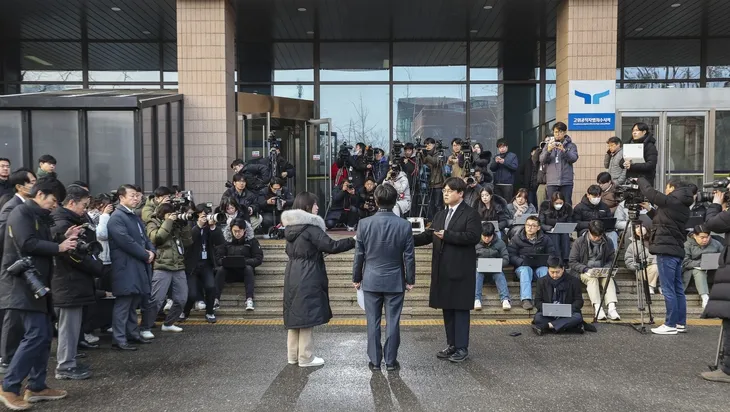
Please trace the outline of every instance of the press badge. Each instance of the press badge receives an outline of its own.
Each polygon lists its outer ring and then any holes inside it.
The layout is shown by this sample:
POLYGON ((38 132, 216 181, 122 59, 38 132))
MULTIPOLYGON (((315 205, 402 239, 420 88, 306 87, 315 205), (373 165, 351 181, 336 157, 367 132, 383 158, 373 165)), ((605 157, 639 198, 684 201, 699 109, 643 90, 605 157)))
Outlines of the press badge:
POLYGON ((184 252, 183 248, 179 239, 177 239, 175 240, 179 254, 182 255, 184 254, 184 252))
POLYGON ((203 243, 202 248, 201 259, 203 260, 207 260, 207 254, 206 245, 204 244, 203 243))

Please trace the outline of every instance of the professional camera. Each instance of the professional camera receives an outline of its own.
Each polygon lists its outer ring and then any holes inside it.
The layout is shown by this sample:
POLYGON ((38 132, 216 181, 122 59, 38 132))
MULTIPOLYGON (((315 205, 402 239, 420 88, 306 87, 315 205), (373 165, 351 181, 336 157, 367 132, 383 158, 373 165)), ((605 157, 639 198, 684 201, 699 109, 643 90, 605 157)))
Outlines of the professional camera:
POLYGON ((365 150, 363 154, 364 155, 365 163, 367 164, 374 165, 376 162, 375 155, 375 151, 373 147, 369 145, 365 147, 365 150))
POLYGON ((93 256, 97 257, 103 250, 103 247, 100 242, 96 241, 92 235, 95 231, 94 225, 86 223, 81 226, 82 230, 79 234, 77 240, 77 245, 72 253, 79 257, 83 258, 85 256, 93 256))
POLYGON ((636 178, 627 179, 626 184, 616 186, 614 193, 616 201, 620 202, 624 202, 624 206, 627 210, 631 220, 637 220, 642 207, 641 204, 649 201, 640 190, 636 178))
POLYGON ((365 193, 364 209, 371 213, 376 211, 376 206, 374 198, 374 191, 371 193, 365 193))
POLYGON ((467 139, 462 140, 461 147, 461 152, 464 156, 466 158, 471 159, 473 154, 472 147, 471 139, 469 138, 465 138, 467 139))
POLYGON ((398 140, 394 140, 392 145, 390 163, 390 170, 392 175, 396 176, 400 173, 401 169, 401 165, 403 162, 403 156, 404 144, 398 140))
POLYGON ((723 201, 727 203, 730 197, 727 187, 730 183, 730 176, 728 177, 710 182, 703 183, 703 188, 710 189, 710 188, 714 190, 710 191, 706 191, 698 192, 696 196, 696 200, 700 203, 711 202, 714 200, 714 192, 720 192, 724 193, 723 201))
MULTIPOLYGON (((187 210, 180 210, 174 213, 178 221, 185 221, 194 222, 198 220, 198 214, 193 210, 185 209, 187 210)), ((227 218, 226 214, 217 210, 216 208, 217 212, 210 213, 205 216, 208 221, 214 221, 217 223, 222 223, 226 222, 227 218)), ((205 204, 209 209, 213 210, 213 204, 209 202, 205 204)))
POLYGON ((280 147, 281 139, 277 137, 274 131, 271 131, 268 136, 267 140, 270 145, 271 150, 275 149, 280 147))
POLYGON ((353 146, 349 145, 345 140, 340 146, 338 152, 338 158, 343 161, 349 158, 350 156, 350 152, 353 148, 353 146))
POLYGON ((49 288, 45 286, 39 278, 40 274, 35 267, 32 261, 29 257, 22 257, 6 269, 8 273, 14 276, 22 275, 26 282, 33 292, 36 299, 38 299, 44 296, 50 292, 49 288))
POLYGON ((426 146, 422 144, 422 139, 420 136, 415 138, 414 147, 414 151, 418 152, 419 151, 423 150, 425 147, 426 146))
POLYGON ((286 204, 286 200, 282 197, 282 191, 283 190, 279 189, 275 191, 274 192, 275 196, 274 197, 277 210, 278 211, 283 211, 286 204))

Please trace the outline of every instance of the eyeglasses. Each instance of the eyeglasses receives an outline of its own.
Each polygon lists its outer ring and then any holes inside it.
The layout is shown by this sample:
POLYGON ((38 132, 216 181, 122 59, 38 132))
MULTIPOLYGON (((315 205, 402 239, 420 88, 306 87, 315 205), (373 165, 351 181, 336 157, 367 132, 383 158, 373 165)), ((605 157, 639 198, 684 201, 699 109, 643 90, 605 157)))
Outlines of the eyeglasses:
POLYGON ((540 226, 541 225, 537 224, 531 223, 533 224, 528 224, 524 225, 527 227, 531 227, 536 228, 540 226))
POLYGON ((448 189, 443 189, 443 193, 446 194, 456 193, 458 191, 454 190, 448 189))

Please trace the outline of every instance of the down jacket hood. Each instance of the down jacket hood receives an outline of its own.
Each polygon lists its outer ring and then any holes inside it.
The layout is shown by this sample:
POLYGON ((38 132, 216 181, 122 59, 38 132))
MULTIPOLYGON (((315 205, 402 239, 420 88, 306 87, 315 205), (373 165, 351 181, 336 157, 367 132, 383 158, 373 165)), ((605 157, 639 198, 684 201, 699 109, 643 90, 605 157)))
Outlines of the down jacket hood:
POLYGON ((319 215, 315 215, 300 209, 291 209, 293 210, 284 211, 281 216, 281 222, 285 229, 285 237, 287 241, 291 242, 295 241, 300 234, 309 226, 314 226, 318 227, 324 231, 326 231, 326 226, 324 220, 319 215))

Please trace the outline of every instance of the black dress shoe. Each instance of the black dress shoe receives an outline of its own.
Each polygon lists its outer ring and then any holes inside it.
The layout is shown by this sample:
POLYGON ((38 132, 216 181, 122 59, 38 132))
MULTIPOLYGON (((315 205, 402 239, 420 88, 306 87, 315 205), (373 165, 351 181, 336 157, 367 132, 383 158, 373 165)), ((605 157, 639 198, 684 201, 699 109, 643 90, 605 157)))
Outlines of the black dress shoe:
POLYGON ((112 343, 112 348, 114 349, 124 351, 136 351, 138 348, 127 343, 123 344, 112 343))
POLYGON ((454 346, 450 346, 445 349, 438 352, 436 356, 440 359, 447 359, 453 355, 456 351, 455 347, 454 346))
POLYGON ((543 335, 545 331, 540 327, 536 325, 533 325, 532 328, 533 333, 538 336, 542 336, 543 335))
POLYGON ((100 348, 100 345, 98 344, 93 344, 83 340, 81 340, 80 342, 79 340, 78 347, 80 349, 96 349, 100 348))
POLYGON ((395 371, 399 369, 400 369, 400 365, 398 361, 393 361, 395 362, 391 365, 386 365, 386 370, 389 371, 395 371))
POLYGON ((141 337, 137 338, 134 338, 128 339, 128 341, 141 344, 151 344, 152 342, 151 340, 145 339, 141 337))
POLYGON ((380 365, 375 366, 372 362, 368 362, 368 368, 372 371, 381 371, 381 369, 380 365))
POLYGON ((467 359, 468 355, 468 350, 464 348, 456 350, 456 352, 449 357, 449 361, 456 363, 458 363, 462 362, 467 359))
POLYGON ((87 357, 87 354, 83 352, 77 352, 76 356, 74 357, 77 359, 82 359, 87 357))

